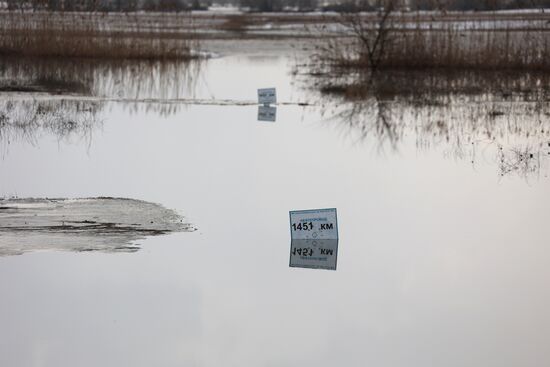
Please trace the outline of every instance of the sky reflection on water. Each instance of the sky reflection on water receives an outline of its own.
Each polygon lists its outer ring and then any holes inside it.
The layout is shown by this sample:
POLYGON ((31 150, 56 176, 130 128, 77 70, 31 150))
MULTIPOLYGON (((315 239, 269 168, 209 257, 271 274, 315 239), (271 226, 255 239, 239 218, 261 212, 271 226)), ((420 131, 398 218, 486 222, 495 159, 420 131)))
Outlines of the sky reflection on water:
MULTIPOLYGON (((101 125, 89 146, 60 142, 55 134, 42 134, 33 145, 15 138, 0 163, 0 191, 5 195, 48 197, 123 196, 155 202, 182 212, 199 231, 145 239, 141 250, 131 254, 81 254, 65 252, 39 252, 0 259, 0 365, 113 366, 125 365, 278 366, 312 365, 383 366, 538 366, 550 359, 547 343, 550 334, 548 274, 550 228, 546 225, 550 190, 546 177, 500 176, 498 161, 479 159, 473 168, 469 153, 458 159, 452 153, 457 137, 468 144, 489 132, 500 140, 490 145, 512 147, 532 138, 531 129, 539 129, 537 117, 528 117, 514 104, 499 105, 506 116, 487 117, 491 104, 472 111, 467 103, 434 108, 387 102, 390 117, 387 121, 398 138, 391 149, 380 149, 380 137, 389 134, 375 126, 381 103, 370 102, 355 123, 335 118, 328 99, 311 106, 278 105, 276 123, 258 122, 256 105, 189 105, 168 114, 157 111, 130 111, 123 103, 107 102, 101 107, 101 125), (289 268, 288 210, 338 207, 339 243, 337 272, 289 268), (358 139, 347 133, 360 135, 366 125, 370 138, 358 139)), ((202 67, 203 87, 196 87, 194 96, 239 100, 254 99, 257 87, 275 86, 281 101, 311 101, 313 96, 299 87, 289 73, 292 63, 283 58, 256 62, 254 58, 236 56, 211 60, 202 67)), ((335 112, 354 106, 337 102, 335 112)))

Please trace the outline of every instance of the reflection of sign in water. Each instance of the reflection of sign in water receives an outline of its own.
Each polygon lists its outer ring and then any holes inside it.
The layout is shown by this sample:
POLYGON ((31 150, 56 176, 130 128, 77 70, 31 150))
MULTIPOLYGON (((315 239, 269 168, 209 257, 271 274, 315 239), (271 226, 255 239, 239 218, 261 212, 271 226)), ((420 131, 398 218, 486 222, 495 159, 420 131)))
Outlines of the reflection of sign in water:
POLYGON ((274 104, 277 103, 276 98, 276 92, 275 88, 265 88, 263 89, 258 89, 258 103, 261 104, 268 105, 272 103, 274 104))
POLYGON ((336 209, 320 209, 316 210, 290 211, 290 218, 291 243, 290 260, 290 266, 295 267, 314 268, 336 270, 338 245, 338 237, 337 216, 336 209))
POLYGON ((338 241, 336 238, 331 240, 294 240, 291 242, 290 261, 290 267, 296 267, 320 269, 336 270, 337 261, 338 241))
POLYGON ((276 121, 276 113, 277 109, 276 107, 266 106, 258 106, 258 121, 267 121, 272 122, 276 121))

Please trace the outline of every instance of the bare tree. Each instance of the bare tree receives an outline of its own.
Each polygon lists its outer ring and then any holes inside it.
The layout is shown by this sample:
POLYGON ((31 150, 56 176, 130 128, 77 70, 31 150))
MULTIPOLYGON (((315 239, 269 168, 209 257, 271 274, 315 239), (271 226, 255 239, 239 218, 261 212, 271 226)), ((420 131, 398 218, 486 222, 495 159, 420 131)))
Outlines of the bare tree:
POLYGON ((350 28, 353 34, 358 40, 360 44, 360 59, 366 60, 369 68, 373 71, 377 70, 384 56, 387 47, 391 40, 390 34, 391 30, 391 14, 395 9, 395 4, 396 0, 378 1, 377 14, 375 22, 360 13, 346 14, 342 14, 343 22, 345 26, 350 28))

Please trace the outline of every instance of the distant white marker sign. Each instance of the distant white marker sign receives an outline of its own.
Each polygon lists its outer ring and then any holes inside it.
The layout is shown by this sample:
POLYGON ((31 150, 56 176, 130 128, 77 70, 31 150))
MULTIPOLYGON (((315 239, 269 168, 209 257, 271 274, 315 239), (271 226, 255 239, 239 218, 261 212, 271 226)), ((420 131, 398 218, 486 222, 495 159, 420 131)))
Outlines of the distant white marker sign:
POLYGON ((258 89, 258 103, 261 104, 267 105, 271 104, 275 104, 277 103, 276 96, 276 89, 274 88, 265 88, 263 89, 258 89))
POLYGON ((291 243, 290 256, 290 267, 297 267, 336 270, 337 263, 338 241, 338 235, 337 214, 336 209, 318 209, 314 210, 290 211, 290 218, 291 243))

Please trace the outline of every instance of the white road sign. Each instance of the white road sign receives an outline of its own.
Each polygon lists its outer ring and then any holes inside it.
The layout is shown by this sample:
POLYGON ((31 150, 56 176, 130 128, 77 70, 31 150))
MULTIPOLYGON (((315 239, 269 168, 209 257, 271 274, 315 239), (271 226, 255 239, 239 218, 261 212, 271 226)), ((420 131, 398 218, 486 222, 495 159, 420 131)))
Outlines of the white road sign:
POLYGON ((290 217, 291 245, 290 254, 290 267, 298 267, 336 270, 338 246, 338 235, 337 214, 336 209, 318 209, 314 210, 290 211, 290 217))
POLYGON ((275 122, 276 120, 276 113, 277 109, 276 107, 268 106, 258 106, 258 121, 262 121, 275 122))
POLYGON ((258 103, 266 105, 273 104, 271 103, 275 104, 277 103, 276 96, 276 89, 274 88, 265 88, 263 89, 258 89, 258 103))
POLYGON ((291 239, 338 239, 337 216, 336 209, 318 209, 312 210, 290 211, 290 221, 291 239))

